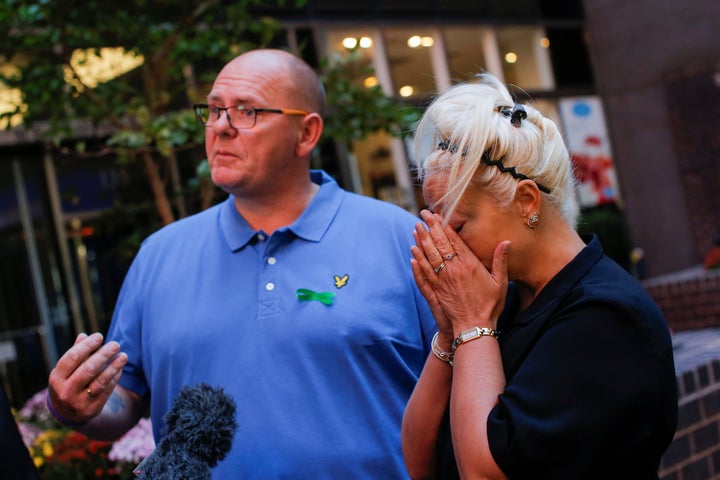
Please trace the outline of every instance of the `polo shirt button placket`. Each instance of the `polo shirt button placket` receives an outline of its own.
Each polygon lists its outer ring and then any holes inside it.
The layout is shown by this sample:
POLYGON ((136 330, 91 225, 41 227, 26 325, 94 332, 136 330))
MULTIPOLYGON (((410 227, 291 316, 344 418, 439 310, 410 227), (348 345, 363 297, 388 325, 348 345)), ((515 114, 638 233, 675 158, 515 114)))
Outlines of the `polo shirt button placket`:
MULTIPOLYGON (((266 259, 266 263, 270 266, 272 266, 276 264, 276 258, 272 256, 271 256, 266 259)), ((266 283, 265 287, 267 291, 271 291, 274 290, 275 286, 273 282, 270 282, 266 283)))

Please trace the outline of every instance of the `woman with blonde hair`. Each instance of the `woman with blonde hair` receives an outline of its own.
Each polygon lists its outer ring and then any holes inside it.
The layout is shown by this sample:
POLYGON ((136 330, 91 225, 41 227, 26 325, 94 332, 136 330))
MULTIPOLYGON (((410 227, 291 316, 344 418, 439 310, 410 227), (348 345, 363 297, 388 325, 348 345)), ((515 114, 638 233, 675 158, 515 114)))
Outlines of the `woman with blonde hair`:
POLYGON ((614 479, 656 479, 660 459, 673 437, 678 411, 671 339, 664 317, 642 287, 624 270, 604 255, 597 236, 579 236, 575 229, 578 214, 573 173, 569 155, 556 125, 531 106, 516 104, 506 87, 490 74, 482 74, 475 81, 454 86, 434 100, 419 123, 416 137, 417 167, 427 208, 416 228, 412 264, 415 281, 432 308, 438 330, 422 374, 407 407, 403 421, 403 453, 411 478, 614 479))

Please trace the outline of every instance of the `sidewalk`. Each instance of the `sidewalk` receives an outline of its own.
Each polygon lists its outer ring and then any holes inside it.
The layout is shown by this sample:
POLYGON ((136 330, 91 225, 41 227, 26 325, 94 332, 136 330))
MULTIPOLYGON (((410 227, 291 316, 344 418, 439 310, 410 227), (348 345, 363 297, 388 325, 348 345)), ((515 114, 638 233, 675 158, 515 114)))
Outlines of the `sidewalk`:
POLYGON ((659 472, 661 480, 720 480, 720 327, 677 331, 672 337, 678 383, 678 397, 679 416, 675 438, 663 458, 659 472))
POLYGON ((703 365, 709 364, 714 360, 720 361, 720 327, 694 330, 686 330, 677 332, 672 335, 673 346, 675 358, 676 372, 678 377, 687 372, 692 371, 703 365))

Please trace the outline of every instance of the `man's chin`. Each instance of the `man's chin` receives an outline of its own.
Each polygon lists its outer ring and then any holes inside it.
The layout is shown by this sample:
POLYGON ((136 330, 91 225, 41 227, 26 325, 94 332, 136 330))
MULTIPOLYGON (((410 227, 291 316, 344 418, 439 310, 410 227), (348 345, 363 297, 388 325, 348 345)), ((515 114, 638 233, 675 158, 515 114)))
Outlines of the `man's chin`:
POLYGON ((211 173, 211 180, 216 186, 226 191, 233 190, 241 187, 244 182, 242 176, 239 175, 231 170, 220 167, 221 168, 214 169, 211 173))

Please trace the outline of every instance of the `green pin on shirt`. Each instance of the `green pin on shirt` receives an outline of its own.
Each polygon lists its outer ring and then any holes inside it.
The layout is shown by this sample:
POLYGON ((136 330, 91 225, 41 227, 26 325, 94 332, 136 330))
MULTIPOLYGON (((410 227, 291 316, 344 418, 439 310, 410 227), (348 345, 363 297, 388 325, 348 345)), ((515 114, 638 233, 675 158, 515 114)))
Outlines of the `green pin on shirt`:
POLYGON ((316 292, 309 289, 299 288, 296 292, 298 299, 302 301, 318 301, 328 306, 333 304, 335 296, 335 294, 331 292, 316 292))

